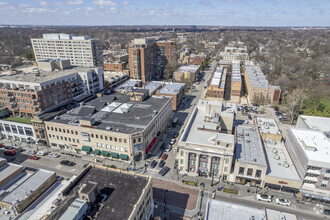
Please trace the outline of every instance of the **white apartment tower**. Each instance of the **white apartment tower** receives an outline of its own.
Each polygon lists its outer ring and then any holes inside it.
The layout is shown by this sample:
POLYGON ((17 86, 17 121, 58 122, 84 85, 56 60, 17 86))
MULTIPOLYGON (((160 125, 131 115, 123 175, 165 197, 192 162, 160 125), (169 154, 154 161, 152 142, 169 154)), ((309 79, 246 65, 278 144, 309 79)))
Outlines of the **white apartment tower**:
POLYGON ((60 34, 57 33, 53 34, 43 34, 43 38, 32 38, 31 40, 36 61, 39 61, 49 59, 69 59, 71 64, 75 66, 91 67, 98 66, 103 66, 102 47, 101 41, 97 39, 94 39, 89 36, 76 36, 73 34, 60 34))

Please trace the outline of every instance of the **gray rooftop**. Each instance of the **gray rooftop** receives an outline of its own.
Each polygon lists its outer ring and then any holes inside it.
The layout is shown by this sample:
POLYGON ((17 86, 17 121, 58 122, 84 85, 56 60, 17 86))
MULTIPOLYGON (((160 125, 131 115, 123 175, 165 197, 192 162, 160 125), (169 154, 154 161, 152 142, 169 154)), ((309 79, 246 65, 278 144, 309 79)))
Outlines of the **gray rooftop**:
POLYGON ((24 201, 26 198, 26 196, 40 187, 46 181, 53 175, 55 174, 55 172, 39 169, 25 181, 3 198, 2 197, 1 201, 11 204, 14 204, 17 199, 20 201, 24 201))
POLYGON ((207 105, 211 105, 218 106, 221 110, 221 105, 219 102, 207 101, 200 100, 194 110, 190 118, 183 134, 181 138, 180 142, 187 143, 209 147, 221 148, 225 148, 227 143, 232 144, 231 148, 233 148, 234 139, 234 135, 221 133, 217 132, 219 129, 219 124, 220 120, 219 116, 215 116, 208 121, 204 120, 206 116, 212 116, 212 114, 206 113, 207 105), (217 145, 218 139, 221 144, 217 145))
POLYGON ((78 67, 70 67, 72 68, 56 71, 51 72, 49 71, 44 71, 37 68, 34 71, 30 72, 26 72, 17 74, 13 74, 1 75, 0 78, 0 83, 4 81, 3 80, 19 82, 26 83, 28 82, 33 83, 42 83, 46 82, 65 76, 80 72, 87 72, 92 69, 96 69, 98 68, 78 67), (39 74, 36 73, 38 72, 39 74))
POLYGON ((22 166, 10 163, 7 163, 1 167, 0 168, 0 183, 4 180, 10 175, 12 175, 12 174, 20 169, 22 169, 22 166))
POLYGON ((162 97, 149 97, 142 102, 130 101, 128 95, 122 95, 118 93, 108 95, 103 95, 103 97, 97 97, 85 102, 83 106, 77 107, 55 118, 48 120, 57 123, 69 124, 75 126, 79 126, 79 119, 95 119, 94 129, 111 130, 114 132, 127 133, 132 133, 144 130, 149 123, 153 120, 155 111, 158 112, 169 102, 170 98, 162 97))
POLYGON ((116 87, 114 90, 119 91, 117 90, 124 89, 126 87, 135 87, 142 82, 140 81, 142 80, 138 80, 130 79, 126 81, 122 84, 116 87))
POLYGON ((98 168, 91 168, 74 189, 70 192, 70 196, 62 202, 65 203, 58 209, 54 212, 50 219, 56 219, 56 216, 61 216, 78 196, 77 192, 83 184, 86 184, 91 181, 98 183, 98 188, 101 194, 108 195, 108 198, 103 202, 104 208, 100 212, 97 218, 98 220, 119 219, 128 219, 135 205, 139 199, 142 193, 143 189, 145 189, 149 181, 148 177, 140 176, 127 173, 110 170, 106 170, 98 168))
POLYGON ((148 89, 150 94, 151 94, 157 89, 161 86, 165 84, 165 82, 157 81, 152 81, 146 85, 145 88, 146 89, 148 89))
POLYGON ((252 127, 241 126, 237 126, 236 135, 236 158, 239 162, 244 163, 252 164, 262 166, 266 166, 266 161, 260 136, 256 129, 252 127))
POLYGON ((257 120, 259 131, 262 133, 272 134, 281 135, 281 133, 274 119, 264 118, 257 117, 257 120))
POLYGON ((245 66, 246 70, 250 83, 252 87, 262 88, 266 88, 281 89, 277 86, 274 86, 270 85, 264 74, 261 70, 259 66, 245 66))
POLYGON ((185 84, 183 83, 166 83, 158 92, 158 93, 163 94, 175 95, 179 93, 180 93, 180 92, 183 88, 185 84))
POLYGON ((240 81, 242 81, 241 78, 240 65, 236 64, 233 64, 232 67, 232 81, 242 82, 240 81))
POLYGON ((265 152, 267 156, 267 160, 268 166, 266 175, 269 176, 280 178, 297 181, 300 181, 300 178, 290 157, 286 149, 286 148, 282 142, 277 142, 275 145, 275 142, 271 141, 266 141, 268 142, 264 142, 265 148, 265 152))

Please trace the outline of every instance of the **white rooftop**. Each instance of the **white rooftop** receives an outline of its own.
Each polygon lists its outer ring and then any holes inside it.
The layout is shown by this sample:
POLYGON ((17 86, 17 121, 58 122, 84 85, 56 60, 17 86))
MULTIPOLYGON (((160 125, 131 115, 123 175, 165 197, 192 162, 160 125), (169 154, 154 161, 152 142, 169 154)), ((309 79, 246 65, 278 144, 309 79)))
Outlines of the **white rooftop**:
POLYGON ((185 84, 183 83, 174 83, 170 82, 172 83, 167 83, 157 92, 161 94, 165 94, 174 95, 180 93, 180 92, 184 87, 185 84))
POLYGON ((297 217, 293 214, 279 211, 270 209, 266 209, 267 220, 297 220, 297 217))
POLYGON ((184 65, 180 67, 179 68, 176 72, 189 72, 194 73, 201 67, 198 65, 184 65))
MULTIPOLYGON (((219 118, 222 106, 220 102, 200 100, 196 106, 189 120, 185 130, 181 138, 180 142, 189 143, 202 146, 222 148, 226 147, 222 143, 229 143, 234 144, 234 135, 221 133, 217 132, 220 128, 219 129, 220 118, 219 118), (212 111, 212 113, 207 113, 207 109, 213 109, 218 108, 220 110, 217 116, 216 115, 217 110, 212 111), (221 141, 219 146, 216 141, 221 141), (209 106, 216 106, 213 108, 209 106), (207 118, 208 121, 204 120, 207 118)), ((235 146, 231 146, 232 149, 235 146)))
POLYGON ((249 80, 252 87, 263 88, 268 88, 281 89, 277 86, 274 86, 270 85, 264 74, 260 68, 259 66, 245 66, 246 71, 248 76, 248 80, 249 80))
POLYGON ((267 157, 268 167, 266 175, 269 176, 291 180, 300 181, 300 178, 290 157, 285 146, 282 142, 277 142, 275 145, 275 142, 270 140, 264 142, 265 148, 265 152, 267 157))
POLYGON ((309 160, 309 161, 317 163, 324 162, 322 163, 330 164, 330 143, 326 136, 321 132, 319 131, 303 130, 290 128, 290 130, 293 134, 297 140, 300 146, 304 151, 309 160))
POLYGON ((227 202, 223 201, 213 200, 214 199, 210 200, 209 200, 207 204, 205 216, 205 220, 252 220, 250 219, 259 220, 264 220, 266 219, 265 214, 263 209, 259 209, 232 203, 227 202))
POLYGON ((314 116, 300 115, 299 117, 302 119, 309 128, 310 129, 315 130, 319 130, 323 132, 330 132, 330 117, 322 117, 314 116))
POLYGON ((263 118, 257 117, 257 121, 259 130, 261 133, 265 133, 272 134, 281 135, 280 131, 274 119, 267 118, 263 118))

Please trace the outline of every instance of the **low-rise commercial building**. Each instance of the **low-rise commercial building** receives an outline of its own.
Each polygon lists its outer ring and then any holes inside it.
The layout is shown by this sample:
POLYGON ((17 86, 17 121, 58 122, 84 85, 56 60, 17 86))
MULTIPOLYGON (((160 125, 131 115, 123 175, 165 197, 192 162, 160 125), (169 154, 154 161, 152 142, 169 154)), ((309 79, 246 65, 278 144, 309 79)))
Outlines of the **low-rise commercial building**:
POLYGON ((105 61, 104 64, 104 71, 122 72, 126 69, 126 63, 122 62, 117 62, 105 61))
POLYGON ((212 199, 207 202, 205 214, 205 220, 227 220, 231 219, 240 220, 266 220, 266 216, 264 210, 262 209, 254 208, 233 203, 212 199))
POLYGON ((330 142, 330 118, 328 117, 309 116, 305 115, 299 115, 296 126, 296 128, 301 129, 305 129, 319 131, 323 132, 327 137, 330 142))
POLYGON ((104 74, 104 87, 110 90, 111 90, 124 83, 128 78, 128 77, 125 73, 121 72, 115 72, 105 71, 104 74))
POLYGON ((198 65, 182 65, 178 70, 173 73, 173 77, 175 81, 182 82, 195 82, 198 77, 200 73, 200 66, 198 65))
POLYGON ((194 176, 198 175, 208 177, 221 178, 226 181, 231 171, 231 167, 234 151, 234 136, 230 134, 221 133, 221 122, 222 120, 220 114, 222 110, 222 105, 218 102, 205 101, 200 100, 193 111, 191 116, 178 144, 179 148, 179 152, 177 158, 179 162, 179 172, 194 176))
POLYGON ((154 204, 153 200, 152 181, 151 177, 122 171, 109 169, 105 167, 99 166, 93 167, 89 166, 75 179, 74 184, 70 185, 64 192, 64 199, 61 204, 48 218, 52 220, 58 219, 58 216, 62 216, 61 219, 79 219, 78 216, 85 216, 88 218, 96 218, 100 220, 113 219, 126 219, 130 220, 143 219, 150 219, 153 215, 154 204), (71 206, 77 203, 76 207, 71 206))
POLYGON ((301 129, 295 129, 289 128, 287 136, 286 143, 289 154, 293 161, 298 173, 300 177, 303 181, 301 189, 302 196, 309 198, 324 201, 330 201, 330 186, 329 182, 330 176, 330 143, 327 137, 322 132, 318 131, 307 130, 301 129))
POLYGON ((12 75, 2 75, 0 78, 0 106, 5 106, 8 108, 12 115, 32 118, 34 115, 49 111, 66 104, 84 94, 93 94, 103 89, 103 72, 102 68, 95 68, 74 67, 53 72, 37 69, 30 72, 26 72, 12 75))
POLYGON ((231 61, 244 61, 249 60, 249 55, 247 53, 235 52, 220 52, 221 59, 231 61))
POLYGON ((33 125, 29 118, 22 118, 15 116, 14 117, 10 117, 6 118, 0 120, 0 128, 1 136, 5 138, 13 140, 27 142, 25 141, 31 142, 35 142, 38 140, 37 139, 33 125))
POLYGON ((247 91, 247 97, 249 102, 252 103, 257 103, 266 104, 277 105, 279 101, 281 91, 279 86, 274 86, 269 84, 269 83, 259 66, 245 66, 244 71, 245 82, 245 86, 247 91))
POLYGON ((256 120, 260 134, 263 140, 272 140, 276 142, 281 142, 282 140, 282 136, 280 131, 275 120, 273 119, 257 117, 256 120))
POLYGON ((96 155, 108 156, 124 160, 133 160, 134 156, 138 160, 145 158, 156 142, 158 137, 165 129, 172 115, 172 98, 164 97, 148 97, 144 100, 137 101, 133 96, 116 93, 115 94, 99 96, 84 102, 84 104, 65 112, 61 113, 54 117, 44 121, 50 146, 53 147, 71 151, 76 151, 79 153, 92 153, 96 155))
POLYGON ((248 184, 252 186, 264 187, 266 173, 267 169, 267 165, 262 144, 261 139, 257 130, 253 127, 249 127, 240 125, 236 127, 236 154, 234 167, 234 171, 235 183, 248 184))
POLYGON ((172 97, 173 101, 173 111, 176 111, 182 100, 185 94, 184 89, 185 84, 183 83, 164 82, 158 81, 153 81, 151 82, 145 86, 145 89, 148 89, 150 95, 161 96, 165 96, 172 97))
POLYGON ((265 187, 273 189, 291 192, 298 192, 302 184, 302 180, 298 174, 296 170, 295 166, 285 146, 282 142, 276 142, 272 140, 265 140, 264 143, 264 147, 267 160, 268 169, 265 178, 265 187))

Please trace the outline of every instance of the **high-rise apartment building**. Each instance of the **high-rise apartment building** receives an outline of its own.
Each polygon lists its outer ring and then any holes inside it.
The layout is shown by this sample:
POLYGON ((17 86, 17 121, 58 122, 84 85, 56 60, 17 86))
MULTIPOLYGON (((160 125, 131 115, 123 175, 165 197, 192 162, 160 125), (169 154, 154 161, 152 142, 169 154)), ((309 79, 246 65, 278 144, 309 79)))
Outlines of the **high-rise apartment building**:
POLYGON ((32 38, 31 40, 36 61, 48 59, 70 59, 71 65, 78 66, 90 67, 97 66, 103 66, 102 47, 101 40, 91 38, 90 36, 76 36, 73 34, 61 34, 57 33, 55 34, 43 34, 43 38, 32 38))
POLYGON ((173 42, 160 40, 155 38, 145 38, 141 39, 136 39, 130 44, 129 49, 129 58, 130 74, 130 78, 135 79, 142 80, 142 83, 152 80, 156 75, 161 76, 164 70, 167 63, 174 64, 175 62, 175 56, 176 44, 173 42))

